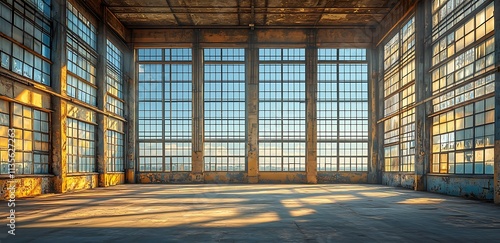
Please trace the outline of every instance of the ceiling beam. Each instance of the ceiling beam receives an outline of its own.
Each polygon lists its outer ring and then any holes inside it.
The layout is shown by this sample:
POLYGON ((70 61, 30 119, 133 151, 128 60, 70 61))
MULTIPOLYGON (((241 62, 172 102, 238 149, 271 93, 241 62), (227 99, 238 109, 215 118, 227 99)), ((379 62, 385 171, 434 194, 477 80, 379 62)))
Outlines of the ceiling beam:
MULTIPOLYGON (((374 29, 376 25, 371 25, 361 24, 357 25, 333 24, 327 25, 281 25, 277 26, 265 25, 261 25, 255 26, 255 29, 374 29)), ((237 25, 190 25, 176 26, 154 25, 129 25, 128 28, 131 29, 249 29, 249 26, 237 25)))
MULTIPOLYGON (((164 8, 171 9, 184 9, 187 7, 179 6, 143 6, 139 5, 135 6, 123 6, 116 5, 107 7, 111 8, 122 8, 126 9, 127 8, 158 9, 164 8)), ((255 5, 254 10, 259 11, 269 9, 275 9, 279 10, 284 9, 298 10, 311 9, 321 10, 326 7, 274 7, 270 6, 264 7, 256 7, 255 5)), ((352 10, 352 11, 369 9, 370 10, 390 10, 393 8, 385 7, 327 7, 325 8, 352 10)), ((233 9, 238 8, 238 5, 234 6, 188 6, 189 9, 233 9)), ((251 10, 253 7, 246 7, 240 6, 241 9, 247 10, 251 10)))
POLYGON ((166 0, 167 5, 168 4, 170 11, 173 15, 175 20, 176 20, 177 25, 180 25, 180 22, 176 14, 174 12, 173 14, 173 9, 170 7, 171 5, 169 0, 166 0))
POLYGON ((318 14, 363 14, 384 15, 389 12, 382 12, 378 10, 369 9, 365 9, 361 11, 347 10, 341 10, 333 8, 326 8, 322 11, 319 11, 311 9, 303 9, 303 11, 286 9, 280 10, 259 11, 245 10, 241 8, 234 8, 231 10, 218 10, 214 11, 206 10, 174 10, 170 10, 170 8, 158 8, 153 10, 145 9, 144 10, 134 9, 128 10, 111 7, 109 8, 113 13, 120 14, 128 14, 135 13, 148 14, 161 13, 184 14, 253 14, 318 14))

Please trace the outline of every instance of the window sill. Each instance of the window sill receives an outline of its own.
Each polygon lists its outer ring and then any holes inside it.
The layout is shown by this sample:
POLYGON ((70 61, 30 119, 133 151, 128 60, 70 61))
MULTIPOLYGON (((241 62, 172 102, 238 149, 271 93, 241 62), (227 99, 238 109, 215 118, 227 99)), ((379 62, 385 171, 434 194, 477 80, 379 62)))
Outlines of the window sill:
POLYGON ((80 176, 95 175, 99 175, 99 173, 95 172, 84 172, 80 173, 68 173, 67 175, 68 177, 75 176, 80 176))
POLYGON ((433 173, 429 173, 428 176, 443 177, 461 178, 465 178, 484 179, 493 179, 494 177, 494 175, 493 174, 489 175, 485 175, 477 174, 479 175, 469 174, 443 174, 433 173))
MULTIPOLYGON (((56 175, 48 174, 14 174, 14 178, 13 179, 31 178, 38 178, 49 177, 53 177, 56 175)), ((1 175, 0 176, 0 180, 3 179, 11 179, 9 174, 3 174, 1 175)))

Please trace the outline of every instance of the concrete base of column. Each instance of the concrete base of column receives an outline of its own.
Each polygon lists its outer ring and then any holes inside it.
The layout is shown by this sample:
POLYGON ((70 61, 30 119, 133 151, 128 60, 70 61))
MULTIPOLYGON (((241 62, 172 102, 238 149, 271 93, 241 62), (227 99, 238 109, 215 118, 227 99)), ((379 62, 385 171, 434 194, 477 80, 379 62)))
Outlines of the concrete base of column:
POLYGON ((259 180, 258 176, 248 176, 248 183, 253 184, 255 184, 259 182, 259 180))
POLYGON ((125 178, 126 183, 135 184, 136 182, 135 170, 133 169, 127 169, 126 171, 125 178))

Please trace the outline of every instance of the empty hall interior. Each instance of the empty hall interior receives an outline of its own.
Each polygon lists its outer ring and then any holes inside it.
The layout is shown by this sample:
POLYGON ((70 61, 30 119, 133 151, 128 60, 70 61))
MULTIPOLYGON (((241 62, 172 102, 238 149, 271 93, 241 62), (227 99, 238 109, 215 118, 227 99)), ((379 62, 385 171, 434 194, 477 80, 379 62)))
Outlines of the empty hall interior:
POLYGON ((1 242, 371 242, 498 241, 500 234, 500 86, 500 21, 500 0, 141 0, 0 0, 0 186, 1 242))

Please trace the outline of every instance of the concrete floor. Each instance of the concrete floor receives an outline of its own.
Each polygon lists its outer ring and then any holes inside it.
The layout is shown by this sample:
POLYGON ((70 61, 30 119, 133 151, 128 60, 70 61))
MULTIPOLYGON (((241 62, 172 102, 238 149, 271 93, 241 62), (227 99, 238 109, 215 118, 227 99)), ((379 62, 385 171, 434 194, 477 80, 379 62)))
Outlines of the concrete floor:
MULTIPOLYGON (((18 200, 16 206, 16 236, 8 236, 5 224, 1 227, 0 242, 143 242, 342 242, 347 241, 370 242, 429 242, 434 241, 457 242, 500 242, 500 205, 435 194, 375 185, 170 185, 123 185, 74 193, 18 200)), ((2 207, 2 215, 8 214, 7 207, 2 207)))

